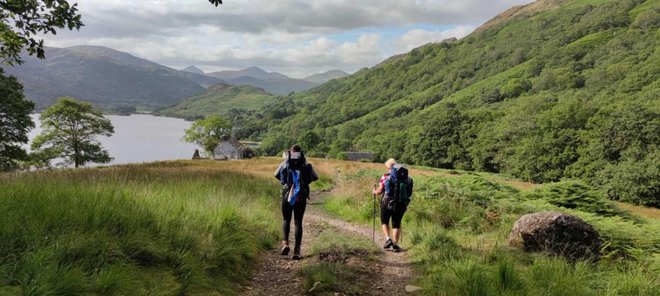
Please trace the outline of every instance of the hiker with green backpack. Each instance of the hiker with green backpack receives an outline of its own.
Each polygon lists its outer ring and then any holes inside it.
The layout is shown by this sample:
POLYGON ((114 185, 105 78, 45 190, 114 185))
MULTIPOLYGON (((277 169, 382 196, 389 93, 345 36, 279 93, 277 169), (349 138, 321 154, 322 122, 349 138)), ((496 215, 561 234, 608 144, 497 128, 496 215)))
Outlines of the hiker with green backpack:
POLYGON ((383 249, 387 249, 392 248, 394 252, 402 251, 398 244, 401 238, 401 222, 411 198, 413 187, 413 180, 408 175, 408 170, 403 166, 397 164, 395 159, 390 159, 385 162, 388 172, 381 177, 378 187, 373 190, 373 195, 381 195, 380 209, 381 215, 380 214, 382 229, 386 239, 383 249), (391 235, 389 223, 390 219, 392 220, 393 238, 391 235))
POLYGON ((293 215, 295 226, 295 244, 292 259, 297 260, 302 259, 301 252, 301 245, 303 230, 303 218, 306 207, 306 203, 310 196, 310 189, 309 184, 319 179, 311 164, 307 162, 301 147, 298 145, 293 145, 290 150, 285 152, 283 156, 284 160, 279 166, 275 172, 275 176, 280 182, 282 186, 281 199, 281 207, 283 218, 282 229, 283 227, 283 239, 281 243, 281 255, 288 255, 290 251, 289 242, 290 223, 293 215))

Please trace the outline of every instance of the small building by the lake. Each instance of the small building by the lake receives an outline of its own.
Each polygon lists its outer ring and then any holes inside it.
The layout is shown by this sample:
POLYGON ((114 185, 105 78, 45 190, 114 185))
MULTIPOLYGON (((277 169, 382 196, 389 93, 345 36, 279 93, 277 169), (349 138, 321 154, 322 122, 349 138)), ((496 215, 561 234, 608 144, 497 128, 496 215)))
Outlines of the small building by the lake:
POLYGON ((221 141, 213 150, 213 159, 218 160, 235 160, 247 158, 251 158, 256 156, 255 150, 249 146, 242 143, 234 139, 221 141))
POLYGON ((233 139, 229 140, 223 140, 214 148, 213 153, 213 158, 217 160, 237 160, 243 158, 243 146, 236 140, 233 139))
POLYGON ((346 160, 353 161, 366 161, 373 162, 374 158, 373 153, 369 151, 361 151, 357 152, 347 151, 348 152, 344 152, 346 157, 346 160))

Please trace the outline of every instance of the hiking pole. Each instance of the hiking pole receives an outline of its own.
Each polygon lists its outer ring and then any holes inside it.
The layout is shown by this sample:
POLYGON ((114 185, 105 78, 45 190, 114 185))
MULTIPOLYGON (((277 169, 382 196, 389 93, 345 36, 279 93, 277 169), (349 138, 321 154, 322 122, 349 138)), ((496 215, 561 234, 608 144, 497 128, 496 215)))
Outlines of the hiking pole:
POLYGON ((375 229, 376 211, 376 194, 375 192, 377 184, 375 182, 373 185, 372 197, 373 195, 373 217, 372 222, 373 220, 372 227, 372 240, 374 244, 375 242, 375 229))

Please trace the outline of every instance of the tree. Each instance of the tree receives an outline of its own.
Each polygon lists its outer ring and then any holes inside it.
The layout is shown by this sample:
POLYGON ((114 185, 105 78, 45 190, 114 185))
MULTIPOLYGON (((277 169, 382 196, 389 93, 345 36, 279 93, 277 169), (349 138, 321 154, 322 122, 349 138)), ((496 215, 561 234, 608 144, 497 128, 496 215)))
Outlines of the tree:
POLYGON ((23 48, 27 48, 27 52, 30 56, 36 54, 38 58, 44 58, 44 46, 43 39, 35 39, 36 35, 56 34, 56 28, 78 29, 83 26, 76 4, 71 5, 65 0, 39 0, 35 1, 19 0, 0 0, 0 19, 2 20, 0 24, 0 57, 3 63, 12 65, 16 63, 21 64, 22 62, 20 55, 23 48))
MULTIPOLYGON (((20 55, 23 48, 27 48, 27 53, 42 59, 45 57, 43 39, 35 39, 36 35, 56 34, 56 28, 60 29, 79 30, 83 25, 76 3, 70 4, 68 0, 0 0, 0 61, 10 65, 23 63, 20 55)), ((222 4, 222 0, 209 0, 210 3, 216 6, 222 4)))
POLYGON ((27 133, 34 125, 29 115, 34 108, 34 104, 24 99, 22 86, 14 76, 4 76, 1 68, 0 71, 0 171, 8 171, 17 168, 17 160, 26 160, 27 154, 18 144, 28 142, 27 133))
POLYGON ((413 159, 416 159, 417 163, 424 165, 443 168, 453 168, 458 164, 467 162, 463 160, 468 159, 466 150, 461 144, 461 135, 464 130, 464 126, 470 119, 453 105, 449 104, 426 123, 420 133, 412 142, 412 150, 410 154, 413 159))
POLYGON ((59 99, 57 103, 41 113, 41 126, 44 131, 33 140, 32 147, 35 155, 48 164, 52 160, 58 158, 63 159, 63 165, 73 164, 76 168, 89 162, 100 163, 106 163, 112 160, 108 153, 95 138, 99 135, 110 136, 114 133, 114 128, 109 119, 104 118, 100 111, 93 109, 91 103, 78 101, 72 98, 65 97, 59 99))
POLYGON ((298 144, 309 152, 314 151, 317 146, 321 143, 322 139, 314 132, 310 130, 308 130, 299 136, 298 140, 298 144))
POLYGON ((208 154, 212 154, 215 147, 223 140, 231 137, 232 129, 232 125, 219 115, 212 115, 205 119, 195 121, 189 129, 185 130, 185 135, 183 139, 187 142, 196 144, 204 149, 208 154))

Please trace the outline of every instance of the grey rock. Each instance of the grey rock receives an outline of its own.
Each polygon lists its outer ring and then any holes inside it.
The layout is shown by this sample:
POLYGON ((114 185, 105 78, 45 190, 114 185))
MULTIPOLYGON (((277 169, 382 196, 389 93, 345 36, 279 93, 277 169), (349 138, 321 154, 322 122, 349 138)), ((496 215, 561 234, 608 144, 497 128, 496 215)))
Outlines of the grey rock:
POLYGON ((513 247, 521 249, 525 251, 532 252, 544 251, 564 257, 570 260, 587 259, 598 259, 602 241, 598 232, 589 224, 583 220, 575 216, 557 212, 540 212, 525 215, 516 221, 508 238, 508 244, 513 247))

